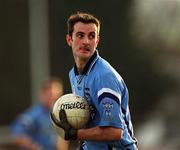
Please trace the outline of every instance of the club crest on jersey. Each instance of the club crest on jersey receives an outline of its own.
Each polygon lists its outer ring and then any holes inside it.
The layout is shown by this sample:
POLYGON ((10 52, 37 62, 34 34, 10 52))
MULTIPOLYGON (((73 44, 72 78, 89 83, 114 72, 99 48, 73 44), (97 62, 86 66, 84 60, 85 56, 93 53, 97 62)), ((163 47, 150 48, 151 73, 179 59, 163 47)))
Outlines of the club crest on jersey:
POLYGON ((104 110, 104 111, 106 118, 108 118, 112 116, 112 110, 114 106, 113 101, 109 100, 110 101, 106 101, 102 102, 102 103, 104 110))

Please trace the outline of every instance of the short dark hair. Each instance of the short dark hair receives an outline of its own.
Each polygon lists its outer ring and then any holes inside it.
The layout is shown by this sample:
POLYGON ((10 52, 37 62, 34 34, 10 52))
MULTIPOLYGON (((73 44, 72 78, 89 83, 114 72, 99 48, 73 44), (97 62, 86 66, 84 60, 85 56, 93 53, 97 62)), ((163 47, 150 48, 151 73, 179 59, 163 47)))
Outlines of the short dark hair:
POLYGON ((99 34, 100 28, 100 23, 99 19, 96 18, 96 17, 89 13, 86 13, 77 11, 77 13, 73 14, 68 18, 67 23, 68 31, 67 31, 70 36, 72 36, 73 30, 74 30, 74 26, 77 22, 81 22, 86 24, 93 23, 97 26, 98 30, 98 34, 99 34))

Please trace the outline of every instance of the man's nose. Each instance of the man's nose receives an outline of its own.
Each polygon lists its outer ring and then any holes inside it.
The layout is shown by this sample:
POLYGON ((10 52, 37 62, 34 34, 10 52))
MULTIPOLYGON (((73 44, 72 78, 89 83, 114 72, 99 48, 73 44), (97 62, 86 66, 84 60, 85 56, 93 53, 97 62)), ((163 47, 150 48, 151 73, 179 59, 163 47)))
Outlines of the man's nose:
POLYGON ((84 37, 83 42, 86 44, 88 44, 90 40, 89 39, 88 37, 84 37))

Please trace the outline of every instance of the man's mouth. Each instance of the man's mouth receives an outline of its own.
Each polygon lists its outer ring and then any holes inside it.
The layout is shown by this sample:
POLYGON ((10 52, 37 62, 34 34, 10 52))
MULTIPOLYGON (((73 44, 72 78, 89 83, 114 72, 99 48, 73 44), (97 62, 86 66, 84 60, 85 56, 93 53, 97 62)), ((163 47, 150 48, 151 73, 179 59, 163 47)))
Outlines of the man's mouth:
POLYGON ((90 51, 90 48, 88 47, 81 47, 80 50, 86 51, 90 51))

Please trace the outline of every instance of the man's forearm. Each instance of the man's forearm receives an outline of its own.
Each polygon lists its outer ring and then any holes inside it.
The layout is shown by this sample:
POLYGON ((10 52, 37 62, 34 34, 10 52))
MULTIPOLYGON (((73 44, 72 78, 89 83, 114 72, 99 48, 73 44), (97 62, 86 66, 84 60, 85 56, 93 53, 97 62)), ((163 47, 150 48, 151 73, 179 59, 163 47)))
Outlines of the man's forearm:
POLYGON ((83 129, 79 129, 77 133, 77 139, 82 140, 90 140, 101 141, 105 141, 120 140, 122 136, 122 130, 120 128, 104 127, 93 127, 95 128, 83 129))
POLYGON ((30 138, 21 136, 18 136, 13 138, 13 143, 22 148, 28 149, 31 150, 39 150, 40 148, 37 143, 34 143, 30 138))

